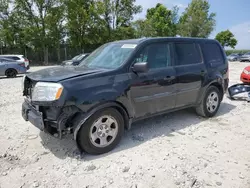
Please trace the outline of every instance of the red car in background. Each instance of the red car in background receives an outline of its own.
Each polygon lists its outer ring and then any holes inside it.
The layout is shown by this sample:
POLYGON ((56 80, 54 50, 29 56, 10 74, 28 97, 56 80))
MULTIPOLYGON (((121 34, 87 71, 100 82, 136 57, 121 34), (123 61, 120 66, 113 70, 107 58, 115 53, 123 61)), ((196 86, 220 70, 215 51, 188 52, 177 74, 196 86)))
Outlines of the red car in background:
POLYGON ((243 83, 250 84, 250 66, 246 66, 248 67, 244 68, 243 72, 241 73, 241 77, 240 78, 243 83))

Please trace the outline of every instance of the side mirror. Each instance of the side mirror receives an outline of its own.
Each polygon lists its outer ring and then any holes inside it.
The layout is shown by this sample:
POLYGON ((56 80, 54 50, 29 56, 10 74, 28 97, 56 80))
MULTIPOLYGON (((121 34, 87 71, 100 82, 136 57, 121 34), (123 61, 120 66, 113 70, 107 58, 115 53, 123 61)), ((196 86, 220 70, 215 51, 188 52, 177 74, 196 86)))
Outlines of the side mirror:
POLYGON ((135 72, 139 72, 137 73, 142 72, 147 72, 148 70, 148 63, 146 62, 137 62, 139 63, 135 63, 133 67, 133 71, 135 72))

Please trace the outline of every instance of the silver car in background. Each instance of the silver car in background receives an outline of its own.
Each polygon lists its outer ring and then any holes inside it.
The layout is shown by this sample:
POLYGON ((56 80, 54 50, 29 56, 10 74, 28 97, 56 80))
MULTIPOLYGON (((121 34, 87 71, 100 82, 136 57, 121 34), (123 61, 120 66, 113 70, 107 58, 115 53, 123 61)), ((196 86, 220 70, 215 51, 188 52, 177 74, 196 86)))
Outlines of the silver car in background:
POLYGON ((19 62, 5 58, 0 57, 0 76, 6 76, 11 78, 16 77, 17 74, 22 74, 26 73, 27 69, 24 62, 19 62))
POLYGON ((231 61, 240 61, 241 57, 241 54, 239 53, 235 53, 231 54, 228 56, 227 57, 228 60, 231 61))
POLYGON ((250 52, 243 54, 240 59, 241 62, 249 61, 250 63, 250 52))
POLYGON ((4 55, 0 55, 0 58, 6 58, 11 60, 16 61, 20 63, 25 63, 25 66, 28 71, 30 67, 29 62, 29 60, 25 57, 23 56, 25 55, 13 54, 6 54, 4 55))

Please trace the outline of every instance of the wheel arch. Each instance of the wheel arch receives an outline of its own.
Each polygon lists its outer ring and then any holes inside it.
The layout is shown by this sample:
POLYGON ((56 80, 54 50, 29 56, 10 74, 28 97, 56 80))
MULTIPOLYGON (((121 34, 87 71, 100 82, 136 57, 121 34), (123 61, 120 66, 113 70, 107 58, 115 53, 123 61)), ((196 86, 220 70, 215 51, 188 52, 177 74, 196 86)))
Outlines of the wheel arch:
POLYGON ((224 94, 224 90, 222 84, 218 82, 214 82, 210 84, 209 84, 207 88, 208 88, 212 86, 216 87, 219 91, 220 93, 220 99, 222 102, 224 94))
POLYGON ((199 105, 204 97, 206 93, 206 91, 207 91, 209 87, 213 86, 215 87, 220 91, 221 95, 220 98, 221 96, 221 101, 223 100, 224 92, 223 85, 224 84, 218 81, 214 81, 210 83, 205 87, 204 88, 201 92, 201 93, 197 101, 197 105, 199 105))
POLYGON ((16 74, 19 72, 14 68, 7 68, 5 71, 5 76, 7 73, 7 71, 12 70, 13 70, 17 73, 16 74))
POLYGON ((129 114, 129 113, 123 104, 119 102, 115 101, 111 101, 100 104, 98 104, 93 107, 87 112, 78 112, 75 117, 73 121, 74 126, 73 129, 74 138, 76 141, 77 135, 80 129, 87 120, 88 119, 94 114, 98 111, 102 110, 106 108, 113 108, 117 110, 122 116, 124 120, 124 125, 126 129, 130 129, 131 127, 131 120, 129 114))

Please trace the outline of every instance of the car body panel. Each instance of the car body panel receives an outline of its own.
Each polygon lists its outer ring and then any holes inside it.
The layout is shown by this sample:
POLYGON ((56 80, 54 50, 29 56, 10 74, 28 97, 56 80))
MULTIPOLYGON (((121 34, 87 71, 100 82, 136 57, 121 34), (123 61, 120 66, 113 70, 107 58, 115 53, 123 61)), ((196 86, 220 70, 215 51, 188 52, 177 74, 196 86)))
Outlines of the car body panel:
POLYGON ((181 107, 187 105, 195 104, 197 101, 199 94, 204 78, 203 79, 203 74, 205 74, 205 66, 202 62, 201 64, 197 64, 188 66, 178 66, 176 67, 177 79, 177 92, 176 103, 176 107, 181 107))
POLYGON ((50 68, 46 68, 29 74, 29 78, 36 81, 54 82, 58 82, 63 80, 65 79, 69 79, 69 78, 81 76, 98 72, 100 72, 103 70, 95 69, 86 69, 83 67, 79 67, 77 68, 73 67, 69 67, 55 66, 57 67, 50 68))
MULTIPOLYGON (((218 86, 223 94, 228 86, 228 64, 227 59, 222 47, 217 41, 208 39, 182 38, 173 38, 155 38, 117 41, 112 43, 132 44, 136 44, 134 49, 126 60, 116 69, 87 69, 81 66, 73 67, 57 67, 46 69, 32 73, 26 76, 25 84, 28 80, 33 87, 37 81, 49 82, 57 82, 62 84, 64 88, 63 92, 59 100, 51 102, 39 102, 31 101, 32 105, 43 107, 42 109, 51 109, 55 107, 62 109, 66 107, 76 107, 80 113, 89 114, 105 104, 116 104, 126 111, 130 120, 133 121, 137 119, 141 119, 165 112, 169 111, 173 111, 187 107, 195 107, 199 105, 207 89, 211 85, 218 86), (135 72, 133 69, 134 60, 139 51, 149 44, 156 43, 171 43, 173 53, 175 42, 189 42, 189 41, 196 44, 202 58, 201 63, 184 66, 176 66, 176 57, 171 53, 173 58, 171 66, 153 69, 143 73, 135 72), (221 61, 214 60, 210 62, 206 60, 205 47, 210 44, 216 44, 222 57, 221 61)), ((53 123, 57 122, 57 116, 53 116, 53 123)), ((24 95, 27 95, 29 88, 24 90, 24 95)))
POLYGON ((175 80, 176 74, 174 67, 167 67, 167 68, 152 70, 146 73, 140 73, 137 75, 132 73, 130 74, 131 78, 130 95, 131 100, 133 101, 136 117, 137 118, 144 116, 153 114, 162 111, 171 109, 175 107, 176 87, 176 78, 175 80))
POLYGON ((242 61, 250 61, 250 52, 243 54, 240 59, 242 61))
POLYGON ((227 59, 230 61, 239 61, 241 59, 241 55, 239 54, 232 54, 228 56, 227 55, 227 59))
POLYGON ((27 69, 24 67, 19 65, 20 63, 15 61, 4 58, 1 58, 0 56, 0 76, 5 76, 6 70, 11 69, 17 70, 15 71, 19 74, 23 74, 26 73, 27 69))
POLYGON ((25 63, 25 66, 28 71, 30 67, 29 62, 29 60, 28 59, 23 56, 25 55, 13 54, 6 54, 4 55, 0 55, 0 59, 1 57, 3 58, 7 58, 15 61, 18 62, 23 63, 21 62, 25 63))
POLYGON ((246 66, 240 76, 240 80, 244 83, 250 83, 250 66, 247 66, 247 68, 246 66), (249 73, 244 72, 246 71, 249 73))

